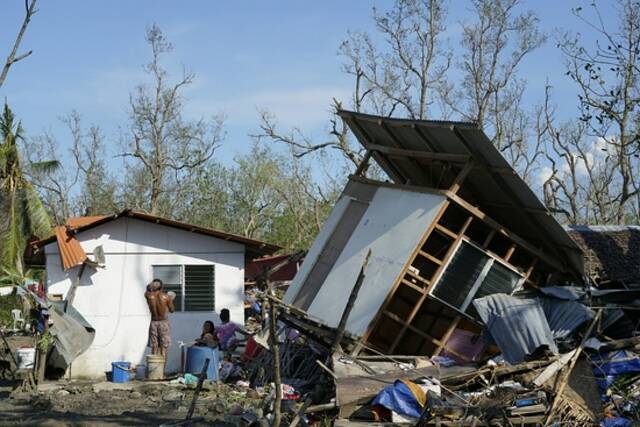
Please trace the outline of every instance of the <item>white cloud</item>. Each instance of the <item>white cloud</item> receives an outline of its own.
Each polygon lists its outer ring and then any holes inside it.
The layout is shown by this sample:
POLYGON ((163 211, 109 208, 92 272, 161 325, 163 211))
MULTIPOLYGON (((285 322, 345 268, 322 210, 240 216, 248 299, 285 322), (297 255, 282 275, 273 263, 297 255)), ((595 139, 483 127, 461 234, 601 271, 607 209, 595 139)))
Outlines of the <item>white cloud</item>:
POLYGON ((553 172, 552 168, 547 166, 543 166, 540 170, 538 174, 538 181, 540 186, 543 186, 546 181, 552 176, 553 172))
POLYGON ((200 99, 192 98, 188 106, 189 113, 198 116, 205 116, 222 112, 227 118, 227 122, 236 125, 256 125, 258 121, 258 110, 267 109, 275 116, 279 125, 286 127, 294 127, 307 128, 316 126, 327 122, 331 109, 332 99, 347 101, 350 95, 350 91, 342 87, 326 86, 318 87, 288 88, 267 90, 249 94, 242 94, 236 97, 219 100, 213 103, 200 99))

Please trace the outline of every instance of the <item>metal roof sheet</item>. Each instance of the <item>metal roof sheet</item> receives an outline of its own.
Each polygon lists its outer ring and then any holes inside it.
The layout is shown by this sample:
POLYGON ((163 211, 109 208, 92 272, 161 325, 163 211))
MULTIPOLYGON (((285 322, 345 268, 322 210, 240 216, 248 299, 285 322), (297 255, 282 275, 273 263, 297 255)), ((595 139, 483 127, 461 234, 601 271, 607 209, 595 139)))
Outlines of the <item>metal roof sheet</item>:
POLYGON ((372 156, 395 183, 436 188, 436 179, 442 180, 443 176, 455 177, 457 172, 450 167, 456 161, 462 166, 467 158, 475 164, 463 184, 467 201, 481 208, 483 212, 547 254, 559 260, 578 276, 583 273, 583 259, 581 250, 523 180, 518 175, 482 131, 474 123, 411 120, 382 117, 346 111, 338 112, 365 149, 371 150, 372 156), (395 155, 393 149, 412 150, 416 155, 411 157, 395 155), (430 152, 434 157, 444 161, 425 161, 430 152))
MULTIPOLYGON (((180 229, 187 231, 214 237, 243 244, 247 247, 247 252, 253 256, 270 255, 283 248, 280 246, 249 238, 208 228, 198 226, 153 215, 138 211, 128 209, 116 214, 107 216, 79 217, 70 219, 70 227, 77 233, 81 232, 121 217, 128 217, 180 229)), ((44 239, 32 243, 32 246, 38 248, 52 242, 57 239, 57 233, 44 239)))
POLYGON ((74 234, 70 233, 66 226, 57 226, 54 230, 55 239, 56 239, 60 253, 60 257, 62 262, 63 270, 68 270, 76 266, 83 264, 87 258, 87 255, 74 234))

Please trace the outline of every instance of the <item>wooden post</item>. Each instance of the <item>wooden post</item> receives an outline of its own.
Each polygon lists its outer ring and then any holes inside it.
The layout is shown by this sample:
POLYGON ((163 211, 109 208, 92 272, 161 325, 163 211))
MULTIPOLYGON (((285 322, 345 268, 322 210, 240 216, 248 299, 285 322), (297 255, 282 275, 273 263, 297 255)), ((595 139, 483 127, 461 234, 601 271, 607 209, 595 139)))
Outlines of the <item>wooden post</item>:
POLYGON ((358 276, 341 317, 335 338, 328 356, 327 357, 327 362, 331 359, 333 354, 338 348, 342 340, 348 319, 356 300, 365 277, 365 271, 371 256, 371 249, 367 253, 358 276))
POLYGON ((204 381, 207 375, 208 365, 209 367, 210 360, 209 358, 205 359, 203 368, 200 374, 195 392, 186 417, 186 420, 190 420, 192 418, 196 403, 204 381))
MULTIPOLYGON (((269 338, 270 348, 273 358, 275 397, 273 417, 273 421, 272 425, 275 427, 279 427, 281 422, 281 412, 282 392, 281 383, 280 362, 279 345, 277 335, 277 316, 275 304, 273 301, 269 301, 269 330, 270 334, 269 338)), ((270 284, 267 291, 271 293, 273 292, 271 287, 270 284)))

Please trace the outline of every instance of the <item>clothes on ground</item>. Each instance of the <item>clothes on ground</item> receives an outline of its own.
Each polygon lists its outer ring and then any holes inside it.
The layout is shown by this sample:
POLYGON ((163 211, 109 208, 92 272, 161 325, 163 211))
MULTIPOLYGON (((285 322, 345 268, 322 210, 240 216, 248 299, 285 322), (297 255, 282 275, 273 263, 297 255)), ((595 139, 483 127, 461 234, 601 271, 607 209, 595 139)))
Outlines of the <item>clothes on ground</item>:
POLYGON ((154 347, 166 348, 170 347, 171 343, 171 331, 170 322, 167 318, 167 320, 151 321, 149 329, 149 346, 153 348, 154 347))

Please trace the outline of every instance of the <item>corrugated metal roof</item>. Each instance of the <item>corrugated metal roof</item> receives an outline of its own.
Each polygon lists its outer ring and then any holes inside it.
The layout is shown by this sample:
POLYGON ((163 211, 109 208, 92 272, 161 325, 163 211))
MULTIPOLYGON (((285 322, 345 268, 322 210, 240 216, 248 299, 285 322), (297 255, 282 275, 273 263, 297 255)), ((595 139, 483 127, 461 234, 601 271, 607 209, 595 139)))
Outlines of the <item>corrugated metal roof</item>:
MULTIPOLYGON (((77 233, 81 232, 116 219, 124 216, 180 229, 187 231, 210 236, 239 243, 245 245, 248 253, 252 256, 270 255, 281 249, 280 246, 216 230, 198 226, 145 213, 128 209, 116 214, 108 216, 80 217, 70 219, 71 224, 75 224, 72 228, 77 233)), ((47 238, 32 243, 32 247, 41 247, 57 239, 57 233, 47 238)))
POLYGON ((382 117, 340 110, 340 115, 364 147, 372 152, 372 156, 395 183, 436 188, 443 178, 453 180, 458 172, 451 165, 457 163, 461 168, 469 159, 475 166, 470 172, 463 185, 466 200, 482 209, 486 214, 550 256, 561 261, 569 270, 581 276, 583 269, 582 251, 540 201, 528 185, 521 179, 487 137, 475 124, 469 123, 411 120, 382 117), (415 155, 409 157, 396 153, 397 149, 412 151, 415 155))
POLYGON ((80 217, 72 217, 67 219, 66 224, 70 227, 75 229, 81 227, 85 226, 106 218, 105 216, 84 216, 80 217))
POLYGON ((54 231, 60 253, 60 257, 62 262, 63 270, 68 270, 76 266, 83 264, 87 258, 87 255, 74 234, 71 234, 66 226, 56 226, 54 231))

